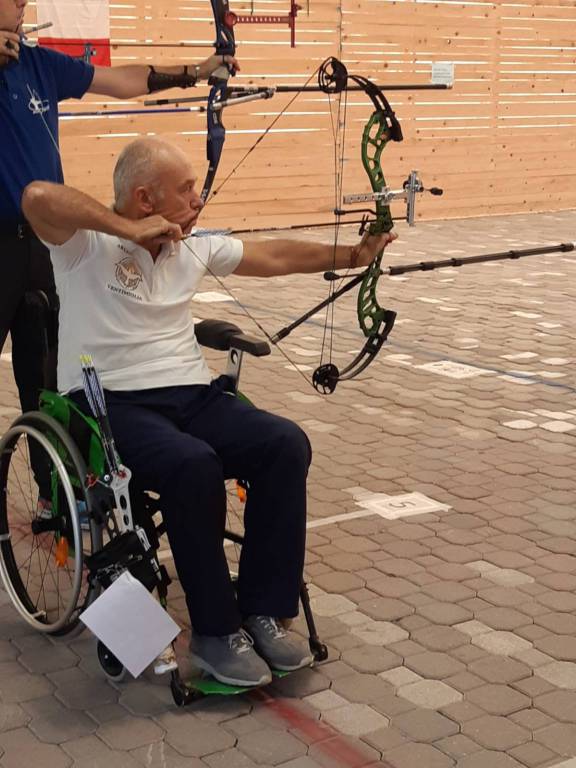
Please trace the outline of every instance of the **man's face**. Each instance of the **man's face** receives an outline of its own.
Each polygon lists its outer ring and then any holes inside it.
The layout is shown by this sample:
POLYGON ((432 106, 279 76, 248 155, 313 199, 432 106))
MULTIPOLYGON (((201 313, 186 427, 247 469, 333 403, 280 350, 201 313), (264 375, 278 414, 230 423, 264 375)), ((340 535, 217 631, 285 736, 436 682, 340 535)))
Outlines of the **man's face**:
POLYGON ((185 234, 189 233, 192 228, 196 223, 201 210, 203 206, 197 186, 198 180, 189 162, 179 156, 175 161, 164 164, 159 174, 157 187, 160 191, 155 200, 154 213, 159 214, 171 222, 178 223, 185 234))
POLYGON ((4 30, 14 32, 20 32, 22 26, 27 0, 0 0, 0 30, 4 30))

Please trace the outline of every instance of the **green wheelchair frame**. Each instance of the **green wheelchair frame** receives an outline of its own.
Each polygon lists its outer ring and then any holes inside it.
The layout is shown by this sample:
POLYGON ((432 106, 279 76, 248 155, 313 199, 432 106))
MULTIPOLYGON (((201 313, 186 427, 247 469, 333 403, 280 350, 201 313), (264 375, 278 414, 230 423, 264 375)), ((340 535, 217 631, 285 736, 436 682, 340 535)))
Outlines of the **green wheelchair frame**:
MULTIPOLYGON (((0 442, 0 571, 6 590, 18 612, 30 626, 47 634, 60 636, 82 631, 81 614, 122 571, 128 569, 151 590, 156 589, 161 603, 166 607, 169 575, 157 556, 160 538, 165 531, 164 522, 155 522, 155 514, 161 511, 161 500, 154 494, 130 493, 132 513, 119 524, 123 504, 111 491, 110 478, 100 427, 95 419, 81 411, 72 400, 49 389, 42 391, 39 411, 24 414, 15 420, 0 442), (50 510, 41 514, 35 506, 31 461, 32 448, 47 455, 50 465, 50 510), (11 505, 14 492, 25 498, 15 523, 11 505), (27 479, 18 476, 20 465, 27 474, 27 479), (32 540, 28 554, 28 537, 32 540)), ((271 353, 267 343, 242 333, 237 326, 223 321, 205 320, 196 325, 197 338, 203 346, 229 352, 225 374, 231 392, 242 397, 237 388, 244 353, 261 356, 271 353)), ((177 704, 183 706, 199 694, 214 693, 236 693, 241 691, 208 679, 184 683, 176 669, 171 676, 172 693, 177 704)), ((309 634, 309 644, 316 661, 327 659, 327 648, 318 638, 305 582, 301 586, 301 603, 309 634)), ((102 643, 98 642, 98 659, 106 675, 116 682, 126 675, 123 666, 102 643)), ((240 532, 227 529, 224 537, 240 547, 243 539, 240 532)))

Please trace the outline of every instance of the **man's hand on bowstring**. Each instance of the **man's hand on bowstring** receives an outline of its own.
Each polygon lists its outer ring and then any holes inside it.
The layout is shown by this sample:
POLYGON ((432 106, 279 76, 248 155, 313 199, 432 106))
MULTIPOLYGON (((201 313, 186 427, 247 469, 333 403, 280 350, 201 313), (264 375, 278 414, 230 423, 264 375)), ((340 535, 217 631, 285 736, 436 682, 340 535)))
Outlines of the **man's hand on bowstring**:
POLYGON ((152 215, 144 218, 130 221, 128 229, 128 239, 139 245, 148 245, 152 244, 159 245, 170 242, 176 242, 182 240, 184 236, 180 225, 169 221, 160 215, 152 215))
POLYGON ((234 56, 215 54, 207 58, 205 61, 198 65, 198 75, 200 80, 208 80, 211 74, 224 65, 226 65, 234 71, 235 73, 241 70, 238 62, 234 56))
POLYGON ((392 231, 378 235, 371 235, 366 232, 358 245, 352 247, 351 251, 350 268, 363 267, 369 266, 376 256, 398 237, 397 232, 392 231))
POLYGON ((4 58, 12 59, 17 61, 19 59, 20 43, 20 36, 15 32, 0 30, 0 61, 4 58))

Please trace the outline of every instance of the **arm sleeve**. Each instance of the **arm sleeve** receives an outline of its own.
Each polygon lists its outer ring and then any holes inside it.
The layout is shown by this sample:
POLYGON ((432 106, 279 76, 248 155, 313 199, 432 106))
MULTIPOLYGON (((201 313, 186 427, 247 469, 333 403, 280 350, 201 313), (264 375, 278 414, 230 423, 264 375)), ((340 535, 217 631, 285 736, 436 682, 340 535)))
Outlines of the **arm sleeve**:
POLYGON ((46 60, 46 66, 50 68, 54 75, 58 101, 74 98, 78 99, 82 98, 90 86, 94 75, 94 67, 80 59, 69 56, 54 50, 43 48, 42 53, 46 60))
POLYGON ((225 277, 232 273, 238 266, 242 260, 243 252, 243 242, 239 239, 223 236, 213 236, 209 238, 210 242, 210 249, 207 264, 210 272, 220 277, 225 277))
POLYGON ((68 241, 61 245, 56 245, 46 242, 55 271, 60 273, 71 271, 77 267, 84 261, 88 259, 95 248, 95 232, 84 230, 78 230, 68 241))

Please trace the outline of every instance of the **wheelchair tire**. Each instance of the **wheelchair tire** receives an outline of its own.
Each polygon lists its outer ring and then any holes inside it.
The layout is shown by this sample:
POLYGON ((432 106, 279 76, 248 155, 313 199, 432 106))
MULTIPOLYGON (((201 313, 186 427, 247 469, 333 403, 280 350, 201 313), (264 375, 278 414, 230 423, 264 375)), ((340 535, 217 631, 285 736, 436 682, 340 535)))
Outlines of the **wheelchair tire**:
POLYGON ((179 675, 173 673, 172 676, 170 685, 174 703, 179 707, 184 707, 204 697, 203 693, 186 685, 179 675))
POLYGON ((63 427, 51 417, 38 411, 20 416, 0 440, 0 571, 6 590, 19 614, 35 629, 54 635, 64 635, 79 627, 79 614, 98 596, 99 587, 90 585, 83 563, 85 555, 102 547, 102 533, 91 517, 85 483, 86 465, 76 445, 63 427), (39 494, 31 463, 31 451, 35 456, 35 464, 44 463, 49 477, 52 512, 39 514, 37 505, 39 494), (81 526, 77 504, 81 501, 86 505, 87 525, 81 526))
POLYGON ((127 671, 124 666, 100 639, 97 644, 97 655, 100 666, 108 679, 114 682, 121 682, 127 677, 127 671))
POLYGON ((329 653, 326 644, 319 642, 314 642, 310 641, 309 645, 314 657, 315 662, 321 662, 325 661, 328 657, 329 653))

